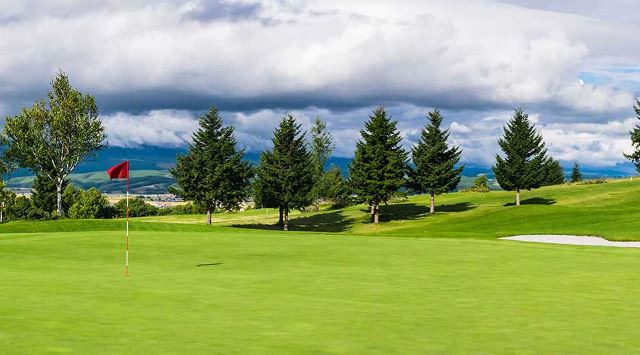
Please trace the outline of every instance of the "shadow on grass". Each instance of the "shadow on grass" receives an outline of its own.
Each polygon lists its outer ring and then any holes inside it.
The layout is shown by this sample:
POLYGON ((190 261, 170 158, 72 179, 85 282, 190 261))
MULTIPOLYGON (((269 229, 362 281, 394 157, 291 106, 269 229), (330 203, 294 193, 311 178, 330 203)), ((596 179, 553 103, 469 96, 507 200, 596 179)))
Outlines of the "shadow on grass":
MULTIPOLYGON (((290 219, 289 224, 289 231, 301 231, 324 232, 343 232, 349 229, 352 222, 344 216, 343 211, 339 210, 326 213, 321 213, 308 216, 302 216, 290 219)), ((275 224, 236 224, 231 227, 240 228, 270 230, 282 230, 282 226, 275 224)))
POLYGON ((198 264, 194 265, 197 267, 201 267, 216 266, 224 264, 220 262, 216 262, 214 263, 208 263, 198 264))
MULTIPOLYGON (((521 205, 552 205, 556 203, 556 199, 552 199, 542 198, 537 197, 535 198, 531 198, 523 200, 521 200, 521 205)), ((516 206, 515 202, 512 202, 504 204, 504 206, 516 206)))
MULTIPOLYGON (((380 207, 380 222, 399 220, 413 220, 425 217, 429 214, 429 206, 425 205, 420 205, 413 203, 402 203, 404 204, 384 205, 380 207)), ((463 202, 462 203, 439 205, 435 206, 436 213, 441 212, 463 212, 475 208, 470 202, 463 202)), ((370 209, 361 209, 361 212, 370 213, 370 209)))

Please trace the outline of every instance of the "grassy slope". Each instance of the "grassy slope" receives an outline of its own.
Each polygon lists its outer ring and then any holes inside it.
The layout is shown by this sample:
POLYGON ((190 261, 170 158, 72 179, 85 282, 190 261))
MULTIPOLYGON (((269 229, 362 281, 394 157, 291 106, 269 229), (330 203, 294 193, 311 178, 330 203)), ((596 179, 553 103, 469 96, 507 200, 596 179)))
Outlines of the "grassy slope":
POLYGON ((3 287, 0 293, 0 347, 4 352, 149 353, 166 352, 223 353, 353 353, 358 352, 395 353, 627 353, 640 351, 640 340, 634 332, 640 325, 640 307, 635 306, 640 289, 640 250, 533 244, 495 240, 495 236, 532 232, 599 234, 614 239, 638 239, 633 227, 639 216, 640 182, 625 181, 600 185, 560 186, 524 193, 524 199, 544 204, 504 207, 513 200, 511 193, 451 194, 438 198, 442 213, 425 217, 425 197, 416 197, 407 203, 386 207, 383 218, 390 221, 374 227, 360 207, 295 215, 293 232, 272 231, 275 210, 215 214, 217 226, 210 228, 201 224, 202 216, 172 216, 135 219, 132 223, 132 278, 122 278, 122 221, 87 221, 13 222, 0 226, 0 266, 3 287), (405 236, 432 238, 397 238, 405 236))

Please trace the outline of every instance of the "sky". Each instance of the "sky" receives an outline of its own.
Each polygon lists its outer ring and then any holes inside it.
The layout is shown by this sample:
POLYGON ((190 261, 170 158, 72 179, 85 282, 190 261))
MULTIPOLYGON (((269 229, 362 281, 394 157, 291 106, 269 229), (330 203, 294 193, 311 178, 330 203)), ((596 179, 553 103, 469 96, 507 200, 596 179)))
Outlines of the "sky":
POLYGON ((46 95, 51 79, 61 70, 68 74, 73 86, 96 97, 110 146, 129 147, 151 146, 182 147, 188 142, 200 116, 213 105, 220 109, 226 123, 235 126, 239 145, 252 152, 269 148, 272 131, 284 114, 292 113, 307 130, 317 115, 326 121, 336 140, 335 156, 351 157, 360 130, 375 107, 383 105, 397 122, 407 148, 416 142, 428 111, 440 108, 452 143, 463 147, 462 159, 469 164, 490 165, 498 151, 496 141, 515 107, 522 107, 536 124, 552 155, 567 165, 576 160, 585 166, 608 167, 625 162, 622 153, 631 151, 628 132, 637 121, 632 107, 640 94, 640 12, 634 0, 477 1, 285 0, 140 1, 136 0, 26 0, 0 2, 0 122, 46 95))

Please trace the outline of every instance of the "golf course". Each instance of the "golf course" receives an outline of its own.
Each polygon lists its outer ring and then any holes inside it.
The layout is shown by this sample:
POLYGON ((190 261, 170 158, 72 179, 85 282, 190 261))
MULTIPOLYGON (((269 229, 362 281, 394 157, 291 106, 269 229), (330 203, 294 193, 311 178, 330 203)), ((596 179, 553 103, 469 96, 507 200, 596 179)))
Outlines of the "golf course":
POLYGON ((0 225, 0 346, 4 353, 338 353, 627 353, 640 351, 638 295, 640 291, 640 249, 542 244, 500 240, 500 237, 524 234, 565 234, 598 236, 621 241, 640 240, 637 225, 640 215, 640 181, 626 179, 599 184, 567 184, 522 192, 522 206, 513 206, 514 193, 498 191, 486 193, 453 193, 436 196, 436 214, 429 216, 427 196, 413 196, 381 207, 380 224, 373 225, 365 205, 311 212, 291 212, 290 232, 277 230, 277 209, 261 209, 213 214, 213 226, 206 226, 204 216, 160 216, 132 219, 130 226, 130 278, 123 277, 124 220, 89 220, 15 221, 0 225))

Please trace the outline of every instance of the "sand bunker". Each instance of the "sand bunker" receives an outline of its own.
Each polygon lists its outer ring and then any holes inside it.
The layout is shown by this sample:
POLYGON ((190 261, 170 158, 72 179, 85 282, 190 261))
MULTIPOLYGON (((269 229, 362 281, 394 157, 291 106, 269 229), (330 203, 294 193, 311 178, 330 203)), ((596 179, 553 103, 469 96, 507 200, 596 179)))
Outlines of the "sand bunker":
POLYGON ((609 241, 601 237, 585 236, 563 235, 521 235, 502 238, 499 239, 529 242, 546 243, 556 244, 575 245, 598 246, 620 247, 633 248, 640 248, 640 242, 619 242, 609 241))

